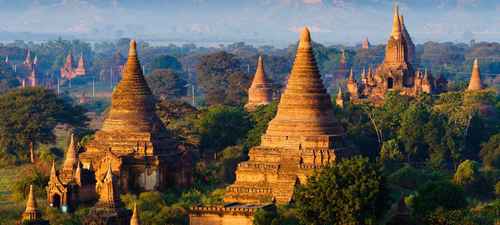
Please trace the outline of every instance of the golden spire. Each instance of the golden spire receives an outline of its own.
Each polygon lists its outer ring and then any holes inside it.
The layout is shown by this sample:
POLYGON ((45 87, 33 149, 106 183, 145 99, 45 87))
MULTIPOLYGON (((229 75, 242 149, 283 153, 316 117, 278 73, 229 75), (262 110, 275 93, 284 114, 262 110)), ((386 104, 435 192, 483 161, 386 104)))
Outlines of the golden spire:
POLYGON ((481 90, 483 87, 480 74, 480 71, 478 59, 477 58, 474 60, 472 72, 469 84, 467 89, 468 91, 472 91, 481 90))
POLYGON ((66 157, 63 165, 63 169, 73 171, 78 162, 78 150, 76 146, 74 138, 74 134, 71 134, 70 137, 70 143, 66 152, 66 157))
MULTIPOLYGON (((323 84, 314 56, 311 41, 310 33, 308 28, 304 28, 300 36, 300 40, 295 59, 288 81, 287 86, 281 97, 276 116, 270 123, 265 135, 268 136, 284 136, 288 137, 293 136, 298 137, 312 135, 327 135, 338 134, 344 132, 337 125, 333 112, 332 104, 329 96, 323 84)), ((263 141, 262 146, 268 144, 263 141)))
POLYGON ((55 160, 53 160, 51 168, 50 177, 51 180, 53 177, 57 177, 55 165, 55 160))
POLYGON ((140 225, 141 223, 139 219, 138 211, 137 209, 137 205, 135 202, 133 209, 133 213, 130 221, 130 225, 140 225))
POLYGON ((341 87, 338 87, 338 92, 336 98, 339 99, 343 99, 343 95, 341 87))
POLYGON ((99 197, 98 204, 105 207, 110 208, 114 208, 118 206, 120 204, 119 197, 117 190, 115 186, 115 182, 111 167, 111 163, 108 163, 107 171, 105 176, 103 180, 96 185, 97 190, 99 194, 99 197))
POLYGON ((37 208, 36 198, 35 198, 33 189, 33 185, 30 185, 30 189, 27 202, 25 211, 22 215, 22 221, 25 222, 29 222, 36 221, 41 219, 41 214, 39 210, 37 208))
POLYGON ((352 67, 350 69, 349 78, 348 76, 348 81, 354 81, 355 80, 354 77, 354 73, 352 67))
POLYGON ((144 77, 137 53, 137 45, 135 40, 131 40, 128 58, 123 70, 123 74, 122 79, 115 89, 112 95, 111 108, 109 113, 102 126, 102 131, 111 133, 120 132, 150 132, 155 133, 165 128, 155 113, 155 101, 150 89, 144 77))
POLYGON ((393 24, 391 36, 395 39, 399 39, 401 37, 402 33, 402 28, 399 13, 399 6, 395 5, 394 9, 393 24))

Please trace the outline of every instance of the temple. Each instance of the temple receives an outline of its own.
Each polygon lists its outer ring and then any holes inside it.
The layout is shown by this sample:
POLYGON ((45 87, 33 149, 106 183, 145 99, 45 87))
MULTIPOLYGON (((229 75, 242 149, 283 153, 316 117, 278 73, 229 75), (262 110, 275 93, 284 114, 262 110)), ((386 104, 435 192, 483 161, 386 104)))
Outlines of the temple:
POLYGON ((136 41, 131 41, 129 55, 123 73, 123 77, 112 94, 111 108, 107 117, 104 121, 101 130, 97 131, 94 138, 85 147, 86 151, 80 154, 80 160, 86 169, 90 164, 95 166, 97 176, 104 174, 107 166, 107 162, 111 161, 113 173, 117 174, 118 184, 121 191, 125 193, 132 189, 150 191, 168 187, 173 185, 182 186, 189 184, 191 179, 191 163, 188 151, 173 139, 164 125, 155 113, 155 106, 156 102, 143 75, 136 49, 136 41))
POLYGON ((17 224, 22 225, 20 224, 39 225, 47 225, 50 223, 49 222, 43 219, 40 210, 38 209, 36 199, 34 194, 33 185, 30 185, 30 187, 27 201, 26 208, 22 215, 21 219, 17 224))
POLYGON ((116 179, 111 170, 111 164, 109 164, 105 176, 97 181, 96 189, 99 195, 98 201, 94 207, 90 209, 89 213, 84 219, 83 224, 86 225, 102 224, 105 225, 129 225, 130 217, 129 211, 122 207, 122 203, 120 199, 119 191, 117 187, 116 179))
POLYGON ((471 76, 467 90, 468 91, 475 91, 480 90, 484 88, 484 86, 482 83, 480 72, 479 63, 477 58, 476 58, 473 63, 472 71, 471 76))
POLYGON ((70 52, 66 58, 65 64, 63 66, 60 70, 60 74, 61 78, 66 78, 64 79, 70 80, 76 77, 86 75, 86 71, 85 64, 83 56, 83 54, 81 54, 79 58, 77 67, 73 69, 73 57, 70 52))
POLYGON ((74 135, 71 135, 70 143, 66 152, 66 155, 61 170, 57 171, 54 162, 52 165, 47 191, 48 203, 50 207, 60 208, 64 213, 75 209, 78 203, 91 201, 96 198, 95 185, 96 184, 95 177, 91 166, 88 168, 83 168, 79 160, 79 149, 74 139, 74 135))
POLYGON ((245 110, 252 111, 258 107, 263 105, 267 105, 271 103, 273 99, 272 100, 273 95, 272 84, 267 78, 264 69, 264 65, 263 60, 261 56, 259 56, 256 71, 251 86, 248 91, 248 102, 245 106, 245 110))
POLYGON ((403 95, 416 96, 421 93, 436 94, 444 91, 441 87, 446 86, 446 80, 441 79, 435 80, 430 71, 426 70, 423 72, 414 68, 416 62, 415 51, 415 47, 405 26, 403 17, 399 12, 399 8, 395 7, 394 11, 392 31, 387 44, 384 61, 374 71, 370 68, 367 73, 365 69, 361 75, 361 82, 357 82, 353 77, 349 77, 348 84, 348 89, 351 101, 355 103, 360 102, 369 101, 376 104, 381 104, 386 93, 390 91, 396 91, 403 95))
POLYGON ((261 146, 253 147, 249 152, 249 160, 239 164, 236 173, 236 181, 226 189, 224 201, 227 205, 212 207, 193 207, 190 216, 191 225, 202 224, 237 224, 227 222, 236 220, 235 215, 240 215, 238 224, 251 224, 253 213, 257 208, 265 208, 274 203, 279 204, 287 204, 291 202, 297 185, 307 183, 307 179, 314 171, 323 167, 340 158, 349 156, 352 152, 344 145, 343 138, 346 131, 336 122, 330 97, 323 84, 314 57, 309 29, 305 28, 302 32, 294 63, 286 89, 282 95, 275 118, 270 122, 266 132, 261 138, 261 146))
POLYGON ((101 129, 96 132, 93 138, 83 146, 78 146, 72 136, 66 155, 66 158, 61 169, 57 171, 54 163, 47 189, 48 202, 50 206, 60 208, 64 211, 72 211, 78 204, 99 199, 98 207, 119 205, 110 201, 111 194, 159 190, 175 186, 185 186, 191 183, 192 160, 189 152, 186 147, 174 139, 155 113, 155 106, 156 102, 144 78, 138 58, 135 41, 131 41, 128 59, 123 72, 123 78, 112 93, 111 107, 101 129), (109 179, 113 180, 113 190, 109 186, 109 179))

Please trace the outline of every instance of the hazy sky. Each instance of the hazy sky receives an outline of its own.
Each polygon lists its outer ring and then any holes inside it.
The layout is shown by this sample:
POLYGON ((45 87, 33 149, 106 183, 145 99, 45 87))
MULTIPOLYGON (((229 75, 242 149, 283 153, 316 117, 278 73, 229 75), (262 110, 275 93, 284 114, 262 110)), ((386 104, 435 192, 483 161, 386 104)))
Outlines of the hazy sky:
MULTIPOLYGON (((391 23, 392 0, 387 0, 0 0, 0 18, 3 22, 0 26, 0 32, 28 32, 79 37, 87 39, 108 39, 127 36, 148 39, 195 42, 227 42, 244 41, 257 44, 266 44, 285 45, 297 40, 297 29, 305 25, 312 27, 314 40, 327 44, 357 44, 366 36, 374 43, 385 42, 389 34, 391 23)), ((482 41, 500 41, 500 0, 398 0, 409 31, 415 41, 419 43, 430 40, 439 41, 463 41, 473 38, 482 41)))

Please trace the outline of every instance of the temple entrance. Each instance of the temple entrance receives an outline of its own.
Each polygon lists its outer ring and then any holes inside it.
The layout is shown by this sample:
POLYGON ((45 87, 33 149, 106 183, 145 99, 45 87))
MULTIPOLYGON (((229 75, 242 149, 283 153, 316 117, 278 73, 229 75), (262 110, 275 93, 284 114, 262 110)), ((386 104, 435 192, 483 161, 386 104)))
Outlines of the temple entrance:
POLYGON ((388 87, 388 89, 392 89, 394 84, 394 82, 393 78, 389 77, 387 81, 388 87))
POLYGON ((61 204, 61 199, 60 195, 56 194, 55 193, 52 197, 52 200, 50 204, 51 207, 60 208, 61 204))

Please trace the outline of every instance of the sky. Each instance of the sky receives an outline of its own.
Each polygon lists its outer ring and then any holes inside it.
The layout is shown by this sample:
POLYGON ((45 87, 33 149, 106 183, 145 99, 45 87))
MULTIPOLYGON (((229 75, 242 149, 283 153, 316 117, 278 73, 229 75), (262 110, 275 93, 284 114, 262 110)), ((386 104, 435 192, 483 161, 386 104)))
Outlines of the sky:
MULTIPOLYGON (((108 40, 124 37, 129 37, 161 43, 229 43, 243 41, 251 44, 285 46, 297 40, 297 31, 304 26, 310 26, 314 41, 326 44, 359 44, 366 36, 372 43, 379 44, 384 43, 388 38, 391 26, 393 0, 0 0, 0 21, 0 40, 27 38, 36 40, 54 38, 59 36, 89 40, 108 40)), ((415 42, 438 41, 467 42, 471 39, 500 42, 500 0, 397 0, 409 31, 415 42)))

